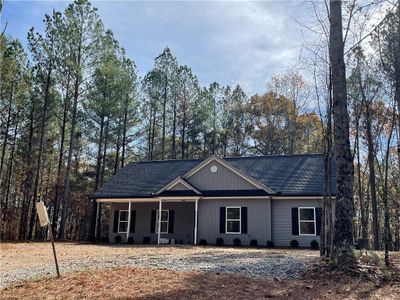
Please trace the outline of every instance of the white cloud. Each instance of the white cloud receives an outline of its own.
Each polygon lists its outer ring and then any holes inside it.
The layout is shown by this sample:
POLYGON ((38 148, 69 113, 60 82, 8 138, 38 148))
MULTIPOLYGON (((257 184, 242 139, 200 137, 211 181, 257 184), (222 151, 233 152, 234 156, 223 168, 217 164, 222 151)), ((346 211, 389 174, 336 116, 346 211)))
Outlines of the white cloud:
MULTIPOLYGON (((297 63, 301 42, 300 26, 293 21, 291 17, 299 19, 307 17, 307 9, 298 2, 283 1, 267 2, 238 2, 234 1, 222 2, 182 2, 96 1, 92 4, 99 8, 99 13, 106 27, 110 28, 129 55, 137 64, 140 74, 144 75, 153 65, 153 60, 166 46, 170 47, 180 63, 189 65, 204 86, 216 80, 221 84, 241 83, 249 94, 265 91, 265 82, 275 73, 281 72, 297 63)), ((17 33, 25 38, 29 23, 36 26, 41 23, 44 13, 51 13, 52 7, 64 8, 69 2, 50 2, 40 1, 24 5, 19 4, 17 13, 12 14, 14 25, 18 16, 23 22, 24 26, 15 26, 9 30, 17 33)))

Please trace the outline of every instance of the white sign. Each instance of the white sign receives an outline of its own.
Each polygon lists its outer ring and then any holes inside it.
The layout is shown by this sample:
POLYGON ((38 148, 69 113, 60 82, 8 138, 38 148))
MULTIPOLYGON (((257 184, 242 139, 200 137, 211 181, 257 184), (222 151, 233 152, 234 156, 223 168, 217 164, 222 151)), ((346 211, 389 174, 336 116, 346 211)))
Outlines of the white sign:
POLYGON ((44 204, 45 203, 41 201, 37 203, 36 202, 36 207, 39 218, 40 224, 42 227, 48 225, 49 223, 49 218, 47 212, 47 210, 44 204))

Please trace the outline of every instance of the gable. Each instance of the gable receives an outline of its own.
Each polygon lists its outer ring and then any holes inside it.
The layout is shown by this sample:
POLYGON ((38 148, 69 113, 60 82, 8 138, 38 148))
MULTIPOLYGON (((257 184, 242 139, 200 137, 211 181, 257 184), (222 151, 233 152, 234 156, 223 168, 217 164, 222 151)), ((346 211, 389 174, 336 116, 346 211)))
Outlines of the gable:
POLYGON ((168 190, 175 191, 182 191, 191 190, 180 182, 176 183, 175 185, 170 188, 168 188, 168 190))
POLYGON ((200 194, 202 193, 188 182, 183 179, 179 176, 169 183, 161 188, 156 194, 167 193, 169 194, 174 191, 183 191, 187 192, 189 191, 195 194, 200 194))
POLYGON ((210 162, 206 164, 196 172, 186 177, 186 181, 201 191, 212 190, 255 190, 259 188, 245 179, 216 160, 210 160, 210 162), (212 172, 210 168, 216 168, 216 172, 212 172))

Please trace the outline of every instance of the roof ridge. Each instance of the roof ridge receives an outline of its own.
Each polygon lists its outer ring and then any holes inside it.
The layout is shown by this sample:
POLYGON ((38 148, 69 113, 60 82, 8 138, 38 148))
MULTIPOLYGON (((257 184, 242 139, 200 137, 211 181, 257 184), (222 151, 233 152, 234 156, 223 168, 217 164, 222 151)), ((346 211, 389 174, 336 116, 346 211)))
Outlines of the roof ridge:
POLYGON ((162 162, 160 163, 167 162, 180 162, 185 161, 183 162, 190 161, 200 161, 205 160, 200 158, 198 159, 174 159, 156 160, 149 160, 133 161, 128 163, 128 164, 145 163, 149 163, 162 162))
MULTIPOLYGON (((249 159, 264 158, 285 157, 290 157, 311 156, 320 156, 324 154, 322 153, 304 153, 302 154, 283 154, 263 155, 241 156, 219 157, 222 159, 230 159, 230 160, 247 158, 249 159)), ((162 163, 167 162, 198 161, 202 161, 208 158, 193 158, 191 159, 168 159, 160 160, 162 159, 154 160, 147 160, 133 161, 128 163, 128 165, 130 164, 143 163, 162 163)))
POLYGON ((282 154, 264 155, 246 156, 238 156, 224 157, 221 158, 225 159, 232 159, 249 158, 260 158, 279 157, 284 157, 309 156, 320 156, 324 154, 322 153, 310 153, 308 154, 282 154))

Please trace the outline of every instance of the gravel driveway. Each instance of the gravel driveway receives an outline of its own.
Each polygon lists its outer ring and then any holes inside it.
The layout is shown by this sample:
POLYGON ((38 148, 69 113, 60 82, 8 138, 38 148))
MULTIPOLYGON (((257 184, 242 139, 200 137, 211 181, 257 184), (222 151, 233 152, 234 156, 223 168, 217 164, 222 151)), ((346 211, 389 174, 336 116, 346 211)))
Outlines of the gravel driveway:
MULTIPOLYGON (((254 278, 279 279, 291 279, 300 278, 318 256, 318 252, 309 250, 295 250, 261 249, 212 247, 180 246, 157 246, 98 245, 67 243, 58 243, 56 246, 61 273, 95 268, 110 268, 120 266, 128 266, 142 268, 148 268, 169 269, 181 271, 190 271, 194 270, 222 274, 230 274, 254 278)), ((54 275, 55 271, 51 249, 51 245, 47 243, 1 243, 0 279, 0 289, 22 280, 35 279, 45 276, 54 275)))

